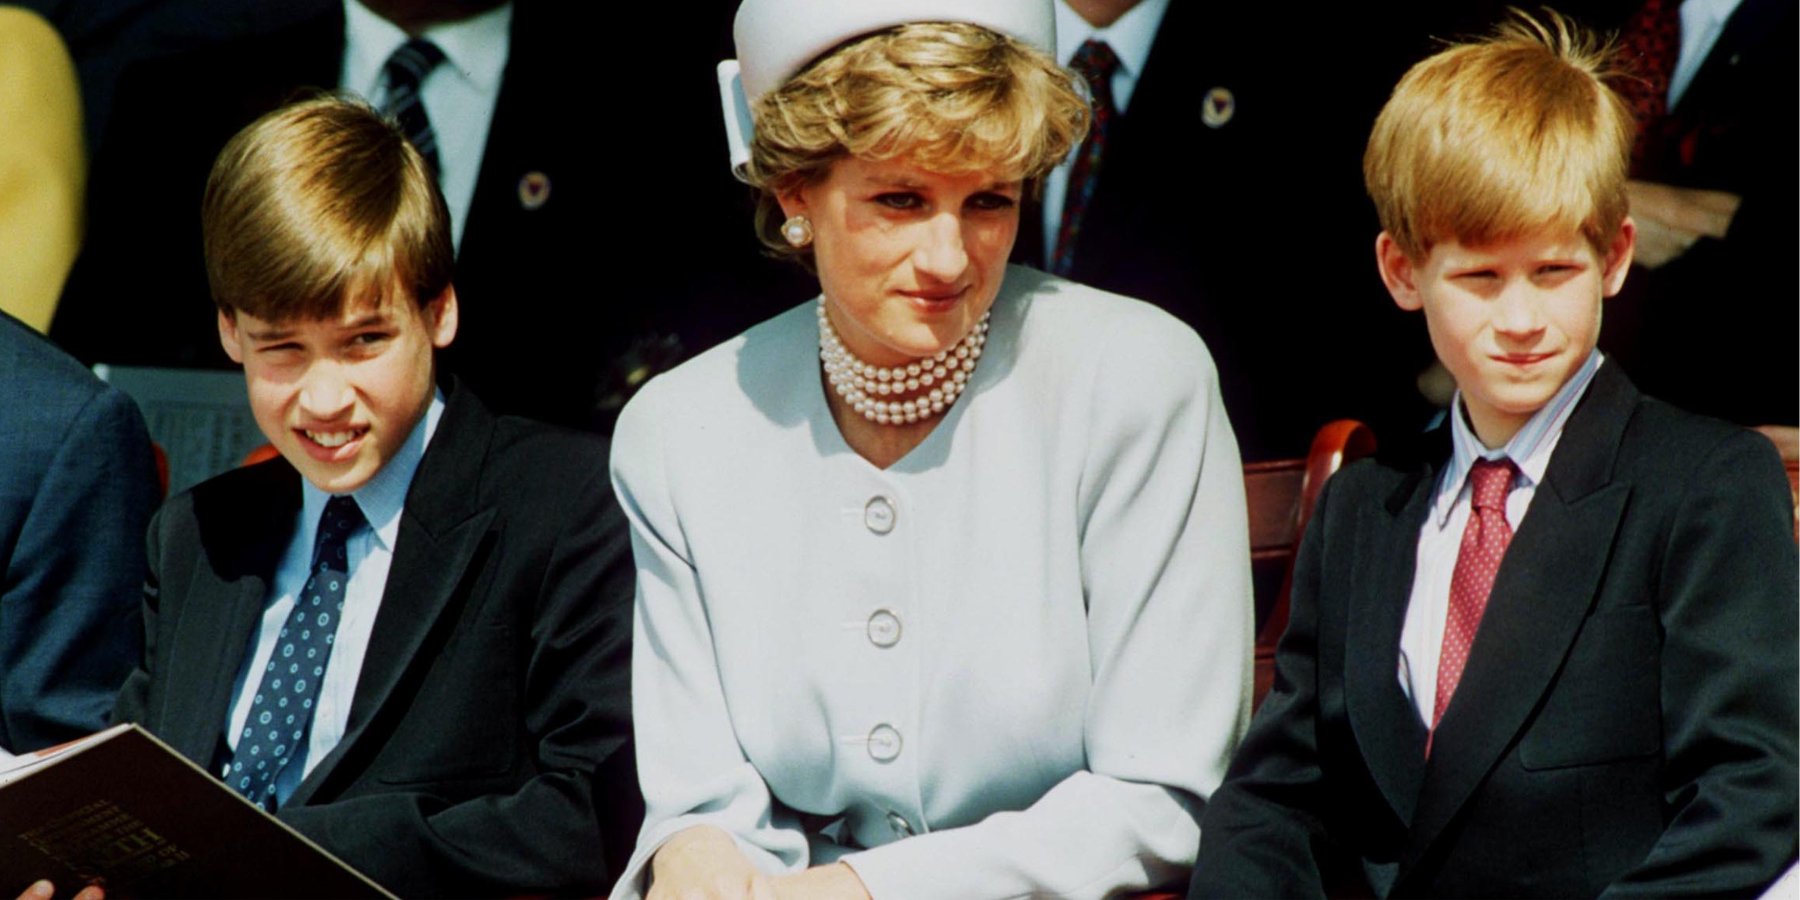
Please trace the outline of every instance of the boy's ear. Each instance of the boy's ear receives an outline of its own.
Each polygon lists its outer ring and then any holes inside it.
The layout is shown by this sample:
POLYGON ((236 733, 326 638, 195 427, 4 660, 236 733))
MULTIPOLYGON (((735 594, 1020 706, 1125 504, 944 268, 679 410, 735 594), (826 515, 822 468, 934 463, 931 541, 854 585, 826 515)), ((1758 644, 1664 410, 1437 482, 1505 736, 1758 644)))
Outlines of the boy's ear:
POLYGON ((434 348, 443 349, 451 344, 457 332, 459 321, 459 311, 454 286, 448 284, 442 293, 435 299, 427 303, 421 310, 431 343, 434 348))
POLYGON ((1603 275, 1603 297, 1613 297, 1621 290, 1634 256, 1636 227, 1634 220, 1628 216, 1623 219, 1619 230, 1607 250, 1603 275))
POLYGON ((1416 284, 1417 272, 1412 260, 1402 251, 1396 241, 1384 230, 1377 237, 1375 248, 1378 267, 1384 283, 1398 306, 1403 310, 1416 311, 1422 308, 1422 300, 1416 284))
POLYGON ((218 326, 221 343, 226 354, 234 363, 242 364, 244 355, 241 343, 241 338, 235 319, 235 313, 220 309, 218 313, 218 326))

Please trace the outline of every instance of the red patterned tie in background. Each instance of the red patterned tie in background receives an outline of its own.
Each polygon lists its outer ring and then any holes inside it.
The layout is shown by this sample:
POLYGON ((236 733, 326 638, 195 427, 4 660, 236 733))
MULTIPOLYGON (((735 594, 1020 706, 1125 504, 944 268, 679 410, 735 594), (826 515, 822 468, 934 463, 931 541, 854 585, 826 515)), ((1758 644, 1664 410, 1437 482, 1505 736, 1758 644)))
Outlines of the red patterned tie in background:
POLYGON ((1667 98, 1680 47, 1680 0, 1646 0, 1620 32, 1621 57, 1626 68, 1624 75, 1613 80, 1611 85, 1631 109, 1638 126, 1638 132, 1632 155, 1632 173, 1639 177, 1654 177, 1657 158, 1670 140, 1667 98))

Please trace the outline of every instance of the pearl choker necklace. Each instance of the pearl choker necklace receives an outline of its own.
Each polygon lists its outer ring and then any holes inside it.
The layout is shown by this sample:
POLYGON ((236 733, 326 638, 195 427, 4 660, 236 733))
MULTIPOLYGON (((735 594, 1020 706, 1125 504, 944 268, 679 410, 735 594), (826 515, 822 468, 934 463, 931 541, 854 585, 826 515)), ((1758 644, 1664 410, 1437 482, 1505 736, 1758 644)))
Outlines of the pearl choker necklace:
POLYGON ((986 340, 991 312, 984 315, 974 328, 953 347, 904 365, 887 368, 873 366, 857 358, 844 346, 829 321, 822 297, 817 308, 822 362, 828 379, 835 392, 863 417, 880 424, 911 424, 944 412, 966 388, 986 340), (910 395, 907 399, 877 399, 910 395))

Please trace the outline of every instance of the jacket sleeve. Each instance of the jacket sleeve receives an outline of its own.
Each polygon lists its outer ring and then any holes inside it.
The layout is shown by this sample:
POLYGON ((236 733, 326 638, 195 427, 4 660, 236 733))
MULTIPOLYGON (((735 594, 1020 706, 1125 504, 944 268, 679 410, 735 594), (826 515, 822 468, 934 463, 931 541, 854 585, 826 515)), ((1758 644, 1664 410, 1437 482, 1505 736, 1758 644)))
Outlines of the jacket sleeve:
MULTIPOLYGON (((7 515, 17 515, 17 539, 7 559, 0 614, 0 709, 4 715, 4 738, 7 750, 24 752, 70 740, 104 727, 117 690, 141 655, 140 587, 145 570, 144 541, 147 524, 158 499, 150 442, 139 410, 126 395, 108 387, 94 393, 57 434, 11 435, 7 441, 55 441, 55 450, 24 496, 0 497, 7 515)), ((8 478, 33 477, 15 471, 8 478)), ((17 402, 32 403, 29 393, 17 402)))
POLYGON ((1080 567, 1088 613, 1089 690, 1085 715, 1086 770, 1073 773, 1024 810, 994 814, 972 825, 921 834, 843 857, 876 898, 1104 897, 1185 880, 1194 859, 1201 808, 1220 780, 1249 716, 1252 621, 1247 524, 1241 463, 1210 358, 1193 332, 1158 315, 1150 327, 1122 327, 1095 343, 1101 358, 1078 404, 1088 444, 1078 492, 1080 567))
MULTIPOLYGON (((521 727, 529 735, 530 775, 509 790, 482 793, 452 802, 430 784, 282 808, 277 817, 401 896, 603 892, 609 880, 607 845, 629 842, 629 834, 607 833, 607 826, 620 821, 618 789, 630 790, 629 775, 617 773, 629 752, 628 607, 630 569, 622 521, 601 466, 592 464, 592 477, 561 490, 557 507, 542 511, 559 523, 534 597, 509 600, 531 606, 529 633, 516 636, 524 672, 516 723, 498 722, 501 735, 521 727)), ((483 649, 502 654, 512 649, 490 644, 483 649)))
POLYGON ((1616 880, 1607 895, 1683 894, 1721 896, 1757 894, 1794 861, 1796 850, 1796 780, 1797 630, 1794 586, 1797 570, 1793 504, 1779 460, 1766 438, 1739 430, 1716 446, 1685 483, 1658 569, 1658 613, 1662 630, 1661 689, 1665 830, 1643 861, 1616 880))
POLYGON ((808 844, 794 816, 773 803, 768 786, 740 749, 720 682, 711 629, 695 568, 687 552, 663 460, 659 422, 645 402, 659 387, 654 383, 625 410, 616 429, 612 465, 615 488, 628 519, 637 574, 632 663, 634 724, 636 731, 638 773, 647 811, 635 850, 612 894, 615 900, 637 900, 648 888, 648 866, 657 850, 673 835, 692 826, 713 825, 734 836, 741 851, 762 871, 775 873, 799 868, 808 858, 808 844))

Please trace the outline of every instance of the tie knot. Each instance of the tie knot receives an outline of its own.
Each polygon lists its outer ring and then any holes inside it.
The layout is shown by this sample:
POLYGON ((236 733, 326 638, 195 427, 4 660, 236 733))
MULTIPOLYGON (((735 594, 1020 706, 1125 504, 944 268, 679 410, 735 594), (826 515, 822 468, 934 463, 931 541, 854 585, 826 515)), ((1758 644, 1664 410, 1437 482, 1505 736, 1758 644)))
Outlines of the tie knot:
POLYGON ((1081 44, 1071 59, 1070 66, 1087 81, 1096 97, 1103 96, 1110 97, 1111 78, 1121 63, 1113 50, 1103 41, 1090 39, 1081 44))
POLYGON ((315 554, 315 565, 321 562, 342 565, 347 538, 367 521, 354 498, 346 495, 332 497, 327 503, 319 523, 315 554))
POLYGON ((1470 471, 1472 490, 1472 505, 1479 510, 1496 510, 1504 514, 1505 502, 1510 491, 1517 468, 1510 459, 1503 458, 1496 460, 1477 460, 1470 471))
POLYGON ((433 42, 424 38, 412 38, 395 50, 385 63, 384 69, 390 84, 390 90, 403 85, 416 89, 430 72, 446 58, 444 52, 433 42))

